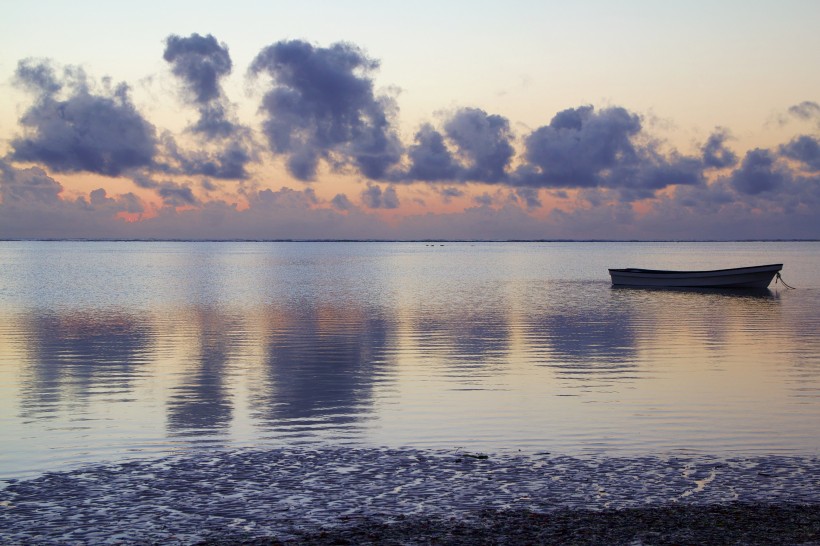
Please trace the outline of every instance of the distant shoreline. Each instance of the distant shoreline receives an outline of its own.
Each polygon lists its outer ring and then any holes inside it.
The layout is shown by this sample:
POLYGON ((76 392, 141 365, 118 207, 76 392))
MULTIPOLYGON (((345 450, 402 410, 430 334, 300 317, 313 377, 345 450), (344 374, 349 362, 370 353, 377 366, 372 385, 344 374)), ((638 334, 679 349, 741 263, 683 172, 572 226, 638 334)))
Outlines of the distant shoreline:
POLYGON ((677 239, 638 240, 634 239, 554 239, 480 239, 171 239, 137 238, 133 239, 77 238, 20 238, 10 239, 0 238, 0 242, 161 242, 234 243, 238 242, 249 243, 365 243, 534 243, 705 243, 739 243, 820 242, 820 239, 741 239, 737 240, 677 239))

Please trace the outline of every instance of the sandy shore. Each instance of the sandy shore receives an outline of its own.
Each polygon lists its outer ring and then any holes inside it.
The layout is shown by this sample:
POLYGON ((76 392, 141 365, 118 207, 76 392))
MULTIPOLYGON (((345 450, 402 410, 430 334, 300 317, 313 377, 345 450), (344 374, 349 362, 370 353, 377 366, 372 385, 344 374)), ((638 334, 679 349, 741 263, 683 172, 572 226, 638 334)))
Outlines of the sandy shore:
POLYGON ((704 457, 578 458, 547 454, 485 457, 470 453, 383 449, 287 449, 260 451, 235 451, 97 465, 13 483, 0 492, 0 544, 269 544, 292 543, 335 544, 387 543, 402 544, 518 544, 551 542, 587 544, 750 543, 820 544, 820 459, 791 457, 710 458, 704 457))

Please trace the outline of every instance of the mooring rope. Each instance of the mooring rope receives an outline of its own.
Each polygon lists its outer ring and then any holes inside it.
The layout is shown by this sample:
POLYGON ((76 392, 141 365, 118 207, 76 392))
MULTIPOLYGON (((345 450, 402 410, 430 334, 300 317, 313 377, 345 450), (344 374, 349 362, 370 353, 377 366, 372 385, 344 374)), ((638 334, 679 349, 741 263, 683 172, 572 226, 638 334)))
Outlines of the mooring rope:
POLYGON ((775 283, 777 284, 778 281, 782 283, 785 286, 790 289, 795 289, 795 287, 793 287, 786 283, 783 279, 779 271, 776 274, 776 279, 775 283))

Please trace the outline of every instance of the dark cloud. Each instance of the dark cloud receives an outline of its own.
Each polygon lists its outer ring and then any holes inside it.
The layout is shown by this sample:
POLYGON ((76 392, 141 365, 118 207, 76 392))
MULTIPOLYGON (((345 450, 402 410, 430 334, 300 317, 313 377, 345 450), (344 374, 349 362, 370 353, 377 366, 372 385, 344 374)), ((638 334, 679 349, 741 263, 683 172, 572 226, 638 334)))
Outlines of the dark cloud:
POLYGON ((478 182, 495 183, 504 182, 507 177, 506 169, 514 154, 513 139, 508 120, 499 115, 490 115, 482 110, 474 108, 462 108, 453 113, 444 123, 444 133, 437 131, 429 124, 424 124, 415 136, 415 144, 409 148, 410 167, 405 176, 408 181, 418 180, 431 182, 446 181, 478 182))
POLYGON ((369 73, 378 67, 378 63, 366 57, 361 50, 350 44, 338 43, 327 48, 315 47, 303 41, 295 40, 278 42, 262 50, 254 60, 249 70, 254 74, 267 73, 273 77, 273 87, 264 97, 261 109, 267 116, 263 128, 273 153, 286 155, 289 172, 301 180, 315 179, 319 161, 326 160, 336 169, 352 163, 365 177, 376 179, 384 177, 389 169, 401 159, 402 146, 389 120, 396 107, 389 97, 375 97, 369 73))
POLYGON ((144 173, 134 172, 130 174, 130 178, 135 185, 141 188, 148 189, 153 189, 158 187, 159 183, 151 178, 150 176, 144 173))
POLYGON ((219 179, 232 179, 243 180, 249 177, 246 167, 253 157, 247 148, 237 142, 233 142, 223 149, 219 150, 215 153, 198 152, 182 157, 178 157, 182 165, 182 173, 190 175, 203 175, 219 179))
POLYGON ((184 82, 185 87, 195 102, 202 104, 207 104, 223 95, 219 81, 222 77, 230 73, 232 68, 232 62, 226 45, 218 43, 213 35, 202 36, 195 33, 188 37, 172 35, 166 39, 166 47, 163 58, 172 65, 172 72, 184 82))
POLYGON ((641 131, 641 123, 639 117, 620 107, 613 107, 596 112, 590 105, 560 112, 551 120, 550 124, 537 129, 526 137, 524 157, 527 163, 517 170, 516 183, 523 186, 544 187, 590 187, 605 185, 604 174, 613 168, 638 164, 639 157, 631 138, 641 131))
POLYGON ((409 147, 408 154, 411 164, 407 177, 410 181, 453 181, 459 178, 460 168, 455 161, 445 143, 444 136, 429 124, 424 124, 415 136, 415 144, 409 147))
POLYGON ((527 209, 531 209, 540 208, 542 205, 539 195, 539 191, 535 188, 522 187, 516 188, 515 193, 517 197, 523 200, 527 209))
POLYGON ((438 190, 440 195, 443 197, 444 202, 450 202, 453 198, 462 196, 466 193, 459 188, 453 187, 443 187, 438 190))
POLYGON ((399 207, 399 200, 396 192, 394 186, 388 186, 384 191, 379 185, 373 184, 368 184, 366 189, 362 193, 362 201, 368 208, 375 209, 381 208, 388 209, 394 209, 399 207))
POLYGON ((145 208, 141 200, 134 194, 130 192, 116 197, 109 197, 105 189, 99 188, 90 192, 88 201, 91 207, 95 209, 108 208, 118 211, 122 211, 136 214, 144 212, 145 208))
POLYGON ((0 160, 0 235, 11 238, 77 238, 122 237, 130 225, 118 217, 120 213, 142 213, 144 208, 139 198, 133 194, 110 196, 101 188, 72 200, 64 195, 62 185, 37 167, 18 169, 0 160))
POLYGON ((465 162, 465 171, 461 178, 472 181, 499 182, 506 178, 505 170, 515 152, 511 143, 512 137, 508 120, 499 115, 490 115, 482 110, 473 108, 465 108, 460 110, 445 123, 444 129, 449 139, 457 146, 458 154, 465 162))
MULTIPOLYGON (((598 111, 591 106, 581 106, 558 112, 548 125, 537 129, 525 137, 522 160, 514 172, 508 171, 514 152, 512 135, 507 120, 499 116, 489 115, 481 110, 466 108, 456 111, 444 124, 444 130, 440 132, 427 123, 415 134, 415 144, 408 148, 409 167, 399 179, 406 181, 449 182, 479 182, 504 184, 516 188, 615 188, 624 202, 653 197, 658 190, 675 185, 699 185, 705 182, 703 171, 705 167, 732 166, 738 159, 725 145, 728 134, 719 130, 709 140, 702 150, 703 158, 684 156, 676 152, 662 153, 657 148, 658 144, 643 135, 639 116, 617 106, 598 111)), ((518 195, 531 209, 541 205, 534 192, 518 195)))
MULTIPOLYGON (((654 197, 657 191, 672 185, 698 185, 704 183, 703 171, 704 163, 701 158, 683 156, 674 151, 670 153, 661 153, 654 142, 640 143, 641 124, 639 116, 619 107, 612 107, 596 112, 592 106, 583 106, 565 110, 555 115, 549 125, 538 128, 525 138, 524 161, 509 180, 511 184, 518 187, 577 188, 608 188, 617 190, 620 201, 627 202, 654 197)), ((729 157, 722 147, 722 137, 716 137, 709 149, 719 159, 728 161, 729 157)))
POLYGON ((820 121, 820 104, 810 101, 805 101, 790 107, 788 110, 791 115, 803 120, 810 120, 814 119, 820 121))
POLYGON ((345 194, 337 194, 331 201, 332 206, 338 210, 345 211, 351 210, 355 208, 355 206, 349 199, 345 194))
POLYGON ((683 187, 676 189, 674 194, 675 206, 677 206, 711 214, 715 214, 719 213, 721 207, 732 204, 737 199, 738 195, 727 178, 721 178, 711 184, 698 187, 683 187))
POLYGON ((269 206, 274 205, 278 207, 292 207, 295 209, 307 208, 318 203, 318 199, 314 191, 309 188, 302 191, 294 190, 290 188, 284 187, 277 191, 267 189, 258 192, 255 198, 256 202, 269 206))
POLYGON ((17 161, 42 164, 57 172, 74 172, 85 171, 116 177, 131 168, 151 166, 156 152, 155 128, 144 119, 131 102, 128 85, 120 84, 112 89, 108 86, 99 94, 94 95, 80 70, 72 69, 64 71, 62 80, 56 75, 52 66, 43 61, 24 60, 19 63, 16 73, 17 83, 35 94, 35 102, 24 114, 20 121, 27 134, 11 141, 11 158, 17 161))
POLYGON ((169 174, 177 174, 191 176, 201 175, 224 180, 246 180, 249 176, 247 165, 256 159, 256 154, 251 144, 239 135, 234 139, 220 146, 197 150, 192 152, 181 149, 170 133, 164 133, 161 140, 164 150, 164 163, 157 163, 157 170, 169 174))
POLYGON ((736 166, 738 160, 737 155, 724 144, 729 137, 728 132, 723 129, 718 129, 711 135, 701 149, 703 162, 704 166, 708 168, 715 168, 719 169, 736 166))
POLYGON ((788 158, 796 160, 804 164, 810 171, 815 172, 820 171, 820 141, 812 136, 803 135, 793 139, 788 143, 780 147, 780 153, 788 158))
POLYGON ((199 119, 187 128, 191 132, 217 144, 216 149, 199 149, 193 152, 181 150, 170 135, 164 135, 162 140, 166 150, 166 159, 173 165, 162 165, 167 174, 201 175, 219 179, 243 180, 248 178, 247 165, 256 159, 250 130, 233 119, 232 107, 228 102, 220 82, 232 71, 232 63, 227 46, 211 35, 193 34, 187 37, 172 35, 167 38, 164 58, 171 66, 171 70, 183 83, 185 99, 199 111, 199 119))
POLYGON ((17 83, 23 87, 39 96, 50 97, 59 92, 63 86, 55 72, 55 67, 47 60, 43 60, 37 61, 33 59, 26 59, 18 63, 16 74, 17 83))
POLYGON ((221 104, 214 104, 199 108, 200 118, 189 128, 192 132, 203 135, 210 139, 221 138, 226 138, 231 136, 241 129, 238 124, 228 119, 226 112, 225 106, 221 104))
POLYGON ((190 186, 170 181, 159 181, 155 180, 145 173, 132 173, 130 177, 134 184, 141 188, 154 190, 163 200, 164 204, 170 206, 175 206, 196 205, 198 201, 193 192, 190 186))
POLYGON ((47 175, 42 169, 35 167, 24 169, 16 169, 0 160, 0 202, 7 206, 14 206, 20 203, 58 204, 61 202, 59 196, 63 189, 62 185, 47 175))
POLYGON ((464 195, 464 191, 458 188, 454 187, 446 187, 440 189, 440 193, 444 196, 449 197, 459 197, 464 195))
POLYGON ((654 197, 657 191, 670 186, 676 186, 699 185, 704 183, 702 162, 698 159, 679 155, 674 153, 667 157, 648 149, 639 150, 639 160, 618 166, 600 177, 600 187, 615 189, 619 192, 620 200, 626 202, 650 198, 654 197))
POLYGON ((167 181, 158 183, 156 189, 157 193, 161 196, 165 205, 177 207, 178 206, 184 206, 195 205, 199 202, 194 195, 192 190, 189 186, 167 181))
MULTIPOLYGON (((552 210, 544 218, 527 213, 522 192, 499 189, 493 196, 487 193, 474 198, 477 206, 453 213, 428 213, 396 218, 396 223, 387 224, 379 214, 351 205, 343 195, 325 204, 313 192, 288 189, 243 192, 249 201, 246 209, 216 199, 183 207, 165 206, 152 216, 130 224, 119 217, 122 212, 140 213, 143 205, 134 194, 110 195, 100 188, 74 201, 66 197, 61 185, 39 168, 16 169, 0 161, 0 234, 8 238, 171 238, 186 239, 287 238, 416 239, 434 238, 477 239, 651 239, 815 238, 820 228, 820 176, 797 177, 785 175, 779 190, 750 195, 736 191, 733 176, 725 176, 707 185, 685 186, 657 196, 650 208, 638 214, 632 204, 618 201, 618 190, 609 188, 584 188, 574 197, 590 205, 566 211, 552 210)), ((185 191, 160 182, 152 183, 181 204, 186 204, 185 191)))
POLYGON ((484 194, 478 195, 473 197, 473 201, 480 206, 489 206, 493 204, 493 198, 486 192, 482 193, 484 194))
POLYGON ((786 175, 775 167, 775 158, 769 150, 755 149, 746 153, 740 167, 732 174, 731 183, 734 189, 742 194, 755 195, 775 190, 781 187, 786 180, 786 175))
POLYGON ((554 115, 550 123, 550 127, 555 130, 569 130, 580 131, 582 130, 586 120, 594 114, 594 107, 590 105, 587 105, 576 108, 572 108, 561 111, 554 115))
POLYGON ((182 80, 186 98, 198 109, 200 116, 198 121, 190 127, 191 131, 211 139, 230 137, 243 128, 229 118, 227 102, 220 81, 232 71, 232 63, 228 49, 224 43, 220 44, 213 35, 202 36, 196 33, 186 37, 171 35, 166 40, 166 47, 163 57, 171 66, 172 73, 182 80))
POLYGON ((206 178, 200 181, 200 185, 204 190, 208 192, 215 191, 219 189, 219 187, 210 180, 206 178))

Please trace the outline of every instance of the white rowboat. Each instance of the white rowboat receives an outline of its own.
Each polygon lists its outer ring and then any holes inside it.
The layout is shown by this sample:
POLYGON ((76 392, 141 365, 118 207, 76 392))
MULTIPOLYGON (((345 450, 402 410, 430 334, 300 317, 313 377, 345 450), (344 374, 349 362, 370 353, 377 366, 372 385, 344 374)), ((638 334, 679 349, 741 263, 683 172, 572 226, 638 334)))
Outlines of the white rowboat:
POLYGON ((676 271, 641 269, 637 268, 615 269, 609 269, 613 286, 649 287, 689 287, 712 288, 766 288, 782 268, 782 264, 764 265, 726 269, 702 271, 676 271))

